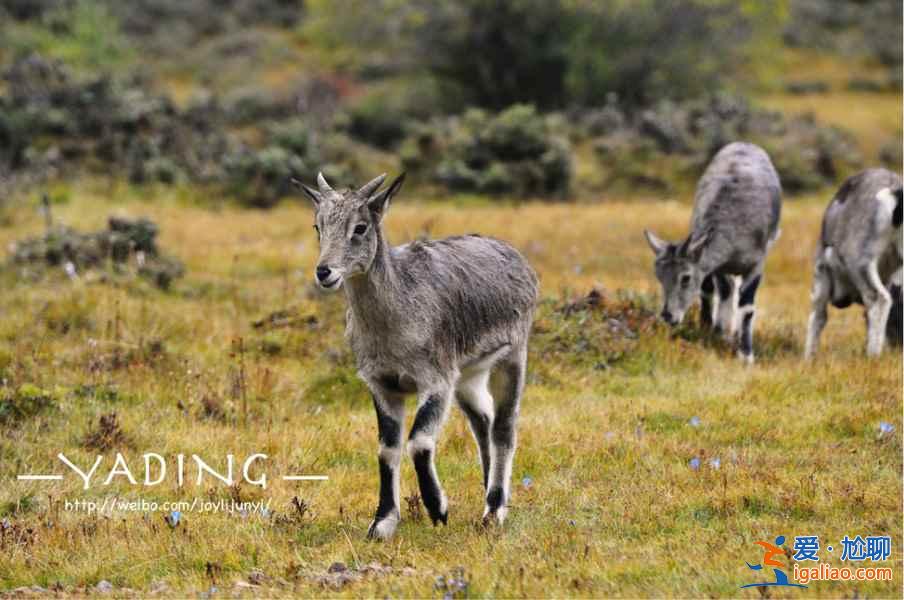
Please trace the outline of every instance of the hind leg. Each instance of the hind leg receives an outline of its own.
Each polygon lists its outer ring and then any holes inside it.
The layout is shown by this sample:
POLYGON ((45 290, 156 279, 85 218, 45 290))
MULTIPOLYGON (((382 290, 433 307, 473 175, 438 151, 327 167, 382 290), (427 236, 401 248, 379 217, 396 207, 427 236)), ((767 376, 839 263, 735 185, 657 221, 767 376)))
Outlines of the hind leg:
POLYGON ((854 282, 858 289, 866 309, 867 321, 867 355, 872 357, 877 356, 881 353, 885 339, 887 322, 892 303, 891 295, 882 283, 878 273, 876 260, 856 269, 856 276, 854 282))
POLYGON ((806 359, 811 359, 818 348, 820 337, 828 318, 827 308, 832 288, 831 276, 826 265, 818 264, 815 271, 811 295, 811 312, 809 317, 807 335, 804 355, 806 359))
POLYGON ((511 473, 517 438, 516 429, 525 382, 527 354, 526 348, 514 350, 510 355, 499 362, 491 377, 491 384, 496 402, 496 408, 490 434, 490 464, 485 509, 483 518, 484 523, 495 522, 502 524, 505 520, 510 493, 511 473))
POLYGON ((472 374, 462 376, 456 387, 456 400, 467 418, 477 446, 482 470, 484 488, 487 488, 490 466, 490 429, 492 425, 494 413, 494 402, 488 388, 490 374, 490 370, 486 369, 472 374))

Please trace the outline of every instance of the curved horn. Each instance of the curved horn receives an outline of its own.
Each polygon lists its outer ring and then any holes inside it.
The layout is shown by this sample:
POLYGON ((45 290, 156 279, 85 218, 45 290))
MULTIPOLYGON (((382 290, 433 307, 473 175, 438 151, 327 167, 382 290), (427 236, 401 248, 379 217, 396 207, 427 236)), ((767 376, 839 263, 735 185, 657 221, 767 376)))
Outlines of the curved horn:
POLYGON ((382 184, 386 177, 386 174, 384 173, 375 178, 363 186, 358 190, 357 194, 365 198, 369 198, 382 184))
POLYGON ((317 181, 319 189, 323 193, 333 192, 333 190, 327 182, 322 173, 323 172, 319 172, 317 177, 317 181))

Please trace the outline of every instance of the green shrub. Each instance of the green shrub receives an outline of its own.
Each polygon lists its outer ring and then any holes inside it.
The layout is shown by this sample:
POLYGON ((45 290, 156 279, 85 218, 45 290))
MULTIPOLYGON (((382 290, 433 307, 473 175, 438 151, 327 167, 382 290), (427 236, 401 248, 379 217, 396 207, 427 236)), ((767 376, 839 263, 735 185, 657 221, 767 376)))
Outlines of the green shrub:
POLYGON ((779 174, 784 190, 792 194, 817 189, 829 185, 858 168, 862 162, 853 137, 839 128, 822 126, 810 116, 786 118, 780 113, 754 109, 744 99, 723 95, 716 95, 707 98, 681 103, 663 101, 630 119, 626 119, 621 127, 594 139, 593 146, 598 159, 609 173, 605 186, 620 183, 661 192, 673 188, 675 183, 682 180, 695 180, 715 153, 726 144, 740 140, 753 142, 763 147, 770 156, 779 174))
POLYGON ((225 168, 229 178, 232 192, 245 204, 260 208, 267 208, 273 206, 284 195, 288 192, 291 175, 305 171, 305 165, 299 156, 279 146, 271 145, 259 150, 244 148, 226 158, 225 168))
POLYGON ((52 393, 31 384, 23 384, 14 390, 7 388, 0 389, 0 425, 14 425, 26 419, 34 416, 54 406, 56 401, 52 393))
POLYGON ((444 114, 451 103, 448 98, 444 98, 433 80, 427 76, 418 78, 407 78, 389 83, 380 84, 361 97, 352 101, 347 111, 349 133, 354 137, 381 148, 393 148, 409 133, 412 123, 426 120, 437 114, 444 114))
POLYGON ((570 147, 567 140, 554 132, 549 119, 537 113, 533 106, 515 105, 495 115, 473 108, 461 116, 437 120, 427 126, 419 127, 402 148, 402 159, 405 166, 453 190, 460 191, 475 191, 490 194, 509 194, 546 196, 567 194, 571 178, 572 170, 570 147))

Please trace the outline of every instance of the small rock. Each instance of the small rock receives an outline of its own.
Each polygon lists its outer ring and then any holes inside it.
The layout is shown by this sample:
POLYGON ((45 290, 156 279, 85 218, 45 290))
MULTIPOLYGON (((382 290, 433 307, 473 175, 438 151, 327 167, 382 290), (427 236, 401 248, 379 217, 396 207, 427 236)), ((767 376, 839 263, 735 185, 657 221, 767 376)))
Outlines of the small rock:
POLYGON ((257 586, 263 585, 267 579, 266 575, 259 569, 253 569, 249 574, 248 579, 251 584, 257 586))
POLYGON ((109 593, 113 591, 114 587, 108 580, 102 580, 95 585, 95 590, 101 593, 109 593))
POLYGON ((385 566, 378 562, 372 562, 360 569, 359 572, 363 574, 378 574, 378 575, 391 573, 393 567, 385 566))
POLYGON ((329 573, 339 573, 344 572, 348 570, 347 566, 341 562, 335 562, 330 565, 327 571, 329 573))

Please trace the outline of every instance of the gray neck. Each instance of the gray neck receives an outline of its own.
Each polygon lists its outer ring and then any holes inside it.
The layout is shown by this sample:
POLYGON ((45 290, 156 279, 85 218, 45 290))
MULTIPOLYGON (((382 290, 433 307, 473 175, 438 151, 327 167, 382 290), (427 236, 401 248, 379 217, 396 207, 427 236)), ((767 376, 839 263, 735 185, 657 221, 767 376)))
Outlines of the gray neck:
POLYGON ((725 248, 714 240, 710 240, 705 246, 702 251, 698 266, 702 272, 708 275, 723 265, 729 259, 729 255, 725 253, 725 248))
POLYGON ((377 248, 371 267, 366 273, 346 279, 344 286, 348 303, 358 322, 376 328, 388 320, 392 319, 398 305, 395 296, 398 286, 399 278, 392 258, 390 245, 385 238, 381 226, 377 231, 377 248))

